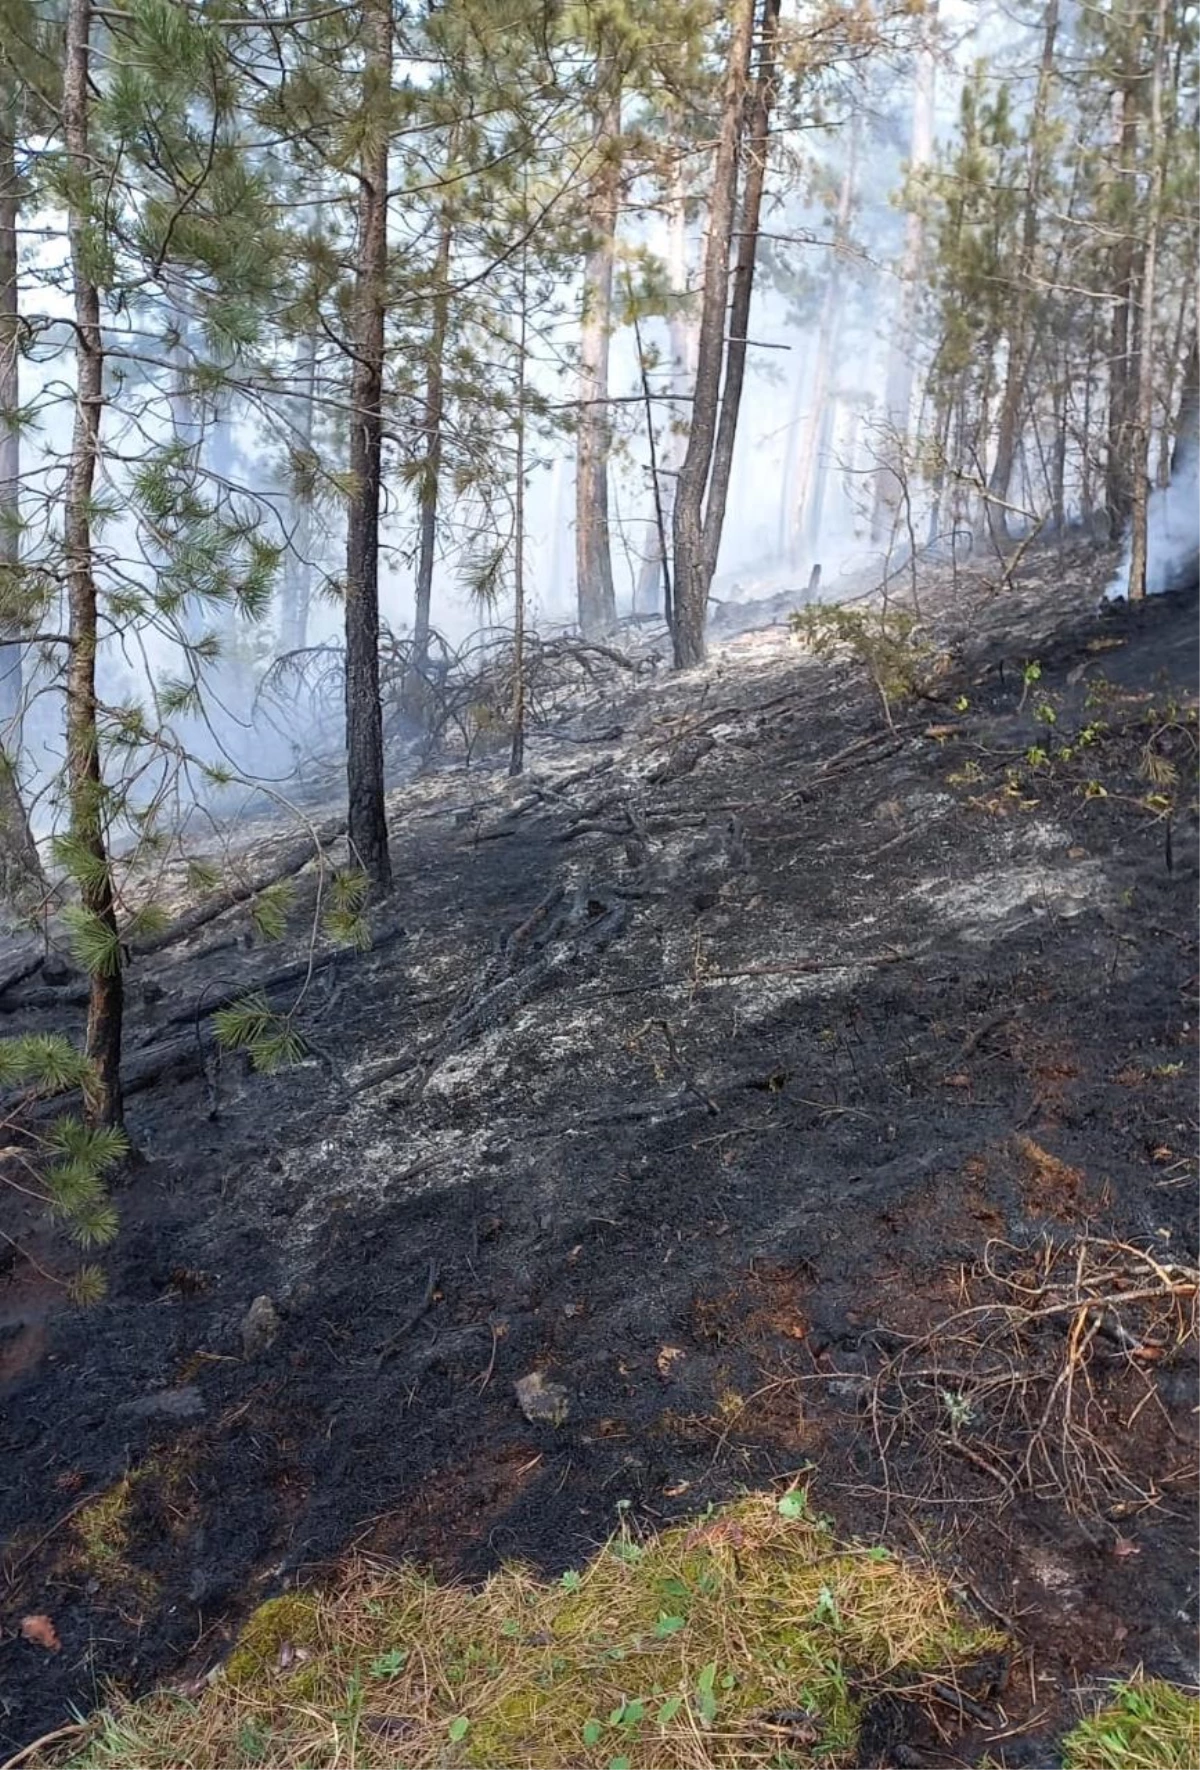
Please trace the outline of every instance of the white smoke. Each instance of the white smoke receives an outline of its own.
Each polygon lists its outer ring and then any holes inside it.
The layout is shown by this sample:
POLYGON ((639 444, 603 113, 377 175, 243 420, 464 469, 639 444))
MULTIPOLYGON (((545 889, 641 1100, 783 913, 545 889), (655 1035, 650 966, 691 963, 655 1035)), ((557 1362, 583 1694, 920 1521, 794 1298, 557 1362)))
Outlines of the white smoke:
MULTIPOLYGON (((1194 579, 1200 564, 1200 456, 1194 446, 1177 462, 1168 487, 1152 491, 1148 503, 1148 521, 1147 594, 1155 595, 1186 586, 1189 579, 1194 579)), ((1123 599, 1127 593, 1132 542, 1127 538, 1119 566, 1104 595, 1108 601, 1123 599)))

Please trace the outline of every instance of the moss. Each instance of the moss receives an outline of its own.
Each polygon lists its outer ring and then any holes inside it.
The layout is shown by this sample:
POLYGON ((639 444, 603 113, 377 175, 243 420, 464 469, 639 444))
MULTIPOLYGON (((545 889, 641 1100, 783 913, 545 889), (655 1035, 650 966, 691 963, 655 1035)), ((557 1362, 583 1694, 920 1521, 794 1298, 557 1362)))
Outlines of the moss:
POLYGON ((110 1489, 80 1510, 74 1521, 74 1533, 84 1566, 96 1577, 103 1580, 115 1578, 125 1567, 128 1548, 128 1515, 132 1498, 133 1476, 126 1475, 110 1489))
MULTIPOLYGON (((321 1638, 321 1615, 319 1602, 315 1597, 293 1592, 265 1602, 254 1611, 244 1626, 235 1649, 225 1664, 225 1680, 237 1688, 254 1684, 277 1669, 280 1650, 286 1643, 294 1647, 316 1648, 321 1638)), ((315 1669, 307 1666, 300 1671, 315 1669)))
POLYGON ((96 1581, 102 1589, 149 1603, 160 1586, 153 1574, 135 1564, 133 1556, 139 1543, 157 1545, 165 1531, 178 1539, 191 1528, 194 1500, 186 1479, 189 1458, 179 1451, 168 1457, 157 1453, 80 1509, 72 1521, 70 1565, 96 1581))
POLYGON ((746 1764, 853 1764, 859 1712, 850 1677, 867 1689, 906 1668, 936 1667, 940 1676, 1000 1644, 994 1631, 972 1627, 930 1569, 872 1550, 838 1544, 828 1528, 762 1495, 644 1543, 624 1530, 583 1569, 549 1585, 519 1567, 507 1567, 480 1590, 434 1584, 411 1568, 348 1567, 340 1586, 317 1594, 285 1594, 253 1612, 221 1678, 186 1715, 159 1696, 124 1711, 140 1746, 133 1759, 150 1770, 185 1762, 194 1770, 247 1762, 246 1738, 270 1740, 270 1763, 290 1770, 304 1763, 383 1770, 402 1754, 408 1770, 543 1770, 566 1763, 598 1770, 623 1757, 644 1770, 730 1770, 746 1764), (810 1746, 777 1736, 768 1714, 798 1707, 813 1711, 816 1737, 810 1746), (308 1655, 289 1671, 279 1652, 286 1642, 308 1655))
POLYGON ((149 1468, 131 1472, 79 1511, 72 1522, 73 1551, 71 1561, 74 1567, 96 1581, 103 1592, 131 1597, 143 1603, 151 1601, 157 1590, 157 1581, 145 1570, 137 1568, 130 1559, 131 1539, 131 1515, 139 1487, 149 1468))

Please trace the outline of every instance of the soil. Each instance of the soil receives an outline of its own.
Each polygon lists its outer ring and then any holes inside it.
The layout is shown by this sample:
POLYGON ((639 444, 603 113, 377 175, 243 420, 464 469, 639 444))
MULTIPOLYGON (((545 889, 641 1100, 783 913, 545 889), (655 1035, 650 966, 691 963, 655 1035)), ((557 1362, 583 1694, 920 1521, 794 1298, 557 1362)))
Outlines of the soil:
MULTIPOLYGON (((0 1193, 3 1597, 0 1737, 13 1749, 119 1689, 192 1674, 219 1660, 248 1607, 358 1546, 472 1580, 513 1557, 552 1572, 580 1563, 612 1530, 621 1500, 649 1527, 803 1470, 842 1532, 934 1555, 972 1606, 1012 1627, 1014 1671, 993 1725, 873 1705, 863 1761, 1048 1763, 1083 1686, 1132 1668, 1194 1682, 1197 1608, 1193 1369, 1187 1356, 1098 1368, 1091 1421, 1099 1472, 1070 1494, 1044 1475, 999 1492, 974 1439, 915 1408, 881 1436, 889 1358, 986 1288, 1004 1260, 1114 1241, 1193 1265, 1197 1008, 1196 597, 1096 613, 1106 562, 1046 553, 1028 561, 1020 584, 930 577, 919 586, 946 668, 890 725, 858 665, 814 660, 779 626, 737 634, 724 619, 705 671, 614 684, 530 744, 530 772, 512 784, 490 762, 428 770, 390 796, 395 896, 372 914, 381 944, 335 957, 311 932, 312 872, 301 874, 286 940, 264 946, 241 906, 129 969, 130 1130, 139 1154, 122 1183, 106 1301, 75 1309, 52 1278, 75 1264, 27 1196, 0 1193), (294 1020, 310 1051, 298 1066, 266 1077, 211 1044, 211 1005, 306 958, 320 958, 294 1020), (525 1418, 513 1385, 533 1370, 567 1391, 566 1418, 525 1418), (1170 816, 1148 803, 1147 750, 1175 772, 1170 816), (61 1651, 20 1638, 28 1614, 52 1617, 61 1651), (113 1528, 97 1532, 94 1499, 116 1493, 113 1528)), ((78 1029, 78 977, 13 981, 0 999, 11 1029, 78 1029)), ((265 825, 244 834, 255 861, 296 836, 265 825)), ((992 1434, 987 1450, 1020 1459, 1021 1443, 992 1434)), ((297 1000, 295 979, 271 987, 277 1008, 297 1000)))

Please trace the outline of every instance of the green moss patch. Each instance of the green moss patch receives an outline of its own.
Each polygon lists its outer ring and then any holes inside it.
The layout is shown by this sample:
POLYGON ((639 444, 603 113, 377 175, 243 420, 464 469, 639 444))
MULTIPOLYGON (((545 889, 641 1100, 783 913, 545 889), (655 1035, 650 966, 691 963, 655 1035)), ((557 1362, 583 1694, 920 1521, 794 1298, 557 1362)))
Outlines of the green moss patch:
POLYGON ((414 1569, 354 1564, 332 1590, 274 1599, 253 1614, 226 1665, 195 1702, 165 1693, 103 1714, 86 1749, 71 1761, 81 1770, 135 1763, 143 1770, 236 1770, 242 1766, 439 1766, 441 1770, 583 1767, 605 1770, 853 1764, 861 1701, 902 1667, 907 1681, 924 1669, 941 1677, 1002 1644, 999 1636, 966 1618, 937 1574, 882 1549, 839 1543, 825 1523, 811 1519, 801 1493, 777 1501, 762 1495, 644 1541, 625 1528, 584 1568, 550 1584, 517 1567, 504 1569, 479 1590, 436 1584, 414 1569))

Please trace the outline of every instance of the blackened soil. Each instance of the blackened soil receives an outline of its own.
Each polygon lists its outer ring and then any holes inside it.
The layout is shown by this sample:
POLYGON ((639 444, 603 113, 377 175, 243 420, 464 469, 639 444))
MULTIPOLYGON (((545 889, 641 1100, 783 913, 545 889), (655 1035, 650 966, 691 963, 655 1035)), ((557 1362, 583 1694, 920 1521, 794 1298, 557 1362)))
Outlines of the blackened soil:
MULTIPOLYGON (((955 1310, 995 1242, 1026 1251, 1112 1237, 1171 1262, 1195 1262, 1196 837, 1195 600, 1097 617, 1091 587, 1049 559, 1023 595, 978 583, 942 600, 938 630, 956 633, 953 670, 889 729, 856 668, 816 664, 782 638, 738 640, 702 675, 613 695, 596 742, 539 740, 526 781, 442 773, 401 789, 391 804, 396 896, 376 917, 386 943, 317 970, 296 1016, 313 1054, 296 1069, 266 1078, 206 1045, 209 1004, 304 954, 304 880, 289 942, 263 949, 238 911, 132 971, 130 1129, 142 1156, 123 1185, 106 1302, 79 1312, 29 1262, 62 1274, 74 1263, 21 1194, 0 1197, 4 1243, 1 1735, 17 1746, 103 1696, 213 1663, 249 1606, 357 1544, 472 1578, 515 1556, 552 1570, 579 1563, 606 1536, 624 1499, 650 1524, 811 1466, 816 1498, 845 1531, 935 1553, 973 1604, 1012 1625, 1017 1663, 996 1742, 981 1727, 955 1745, 956 1758, 1047 1762, 1077 1684, 1132 1667, 1190 1680, 1197 1613, 1191 1365, 1101 1374, 1091 1428, 1123 1478, 1072 1509, 1045 1481, 998 1498, 987 1470, 914 1429, 884 1448, 863 1411, 864 1385, 900 1343, 955 1310), (523 1418, 512 1385, 535 1367, 568 1389, 571 1414, 559 1428, 523 1418), (258 1295, 272 1297, 282 1322, 274 1342, 247 1357, 240 1325, 258 1295), (128 1476, 115 1528, 98 1543, 91 1503, 128 1476), (29 1613, 53 1617, 60 1653, 19 1638, 29 1613)), ((72 988, 30 979, 2 998, 12 1026, 75 1028, 72 988)))

